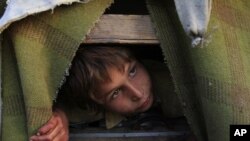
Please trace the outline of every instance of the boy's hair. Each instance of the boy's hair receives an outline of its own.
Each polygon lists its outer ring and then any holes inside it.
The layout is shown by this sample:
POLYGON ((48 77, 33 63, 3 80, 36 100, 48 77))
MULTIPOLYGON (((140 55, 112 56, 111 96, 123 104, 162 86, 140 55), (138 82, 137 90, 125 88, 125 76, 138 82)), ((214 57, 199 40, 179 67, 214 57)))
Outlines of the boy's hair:
POLYGON ((96 103, 91 100, 90 95, 95 93, 96 89, 103 83, 110 81, 110 77, 108 71, 109 68, 116 68, 120 71, 124 71, 123 69, 125 63, 133 61, 135 59, 131 52, 127 49, 122 47, 109 47, 91 46, 89 47, 83 47, 79 49, 76 53, 76 55, 73 60, 71 67, 69 71, 69 76, 67 76, 66 81, 61 89, 62 94, 58 95, 67 95, 69 99, 72 99, 78 105, 85 108, 95 109, 95 110, 100 108, 96 103))

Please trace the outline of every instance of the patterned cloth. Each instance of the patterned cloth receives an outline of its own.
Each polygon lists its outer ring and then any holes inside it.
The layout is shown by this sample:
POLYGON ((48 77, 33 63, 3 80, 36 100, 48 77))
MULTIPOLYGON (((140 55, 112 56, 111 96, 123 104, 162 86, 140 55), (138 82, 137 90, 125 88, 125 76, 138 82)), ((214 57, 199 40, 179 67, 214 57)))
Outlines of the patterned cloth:
POLYGON ((49 119, 52 113, 52 102, 56 95, 57 89, 61 84, 65 74, 65 70, 70 66, 70 63, 80 43, 84 40, 84 36, 88 33, 90 29, 103 13, 106 8, 112 3, 112 0, 93 0, 86 4, 73 4, 70 6, 64 6, 54 9, 53 15, 50 11, 39 14, 35 16, 31 16, 13 24, 3 33, 2 64, 2 82, 3 86, 2 91, 3 106, 2 125, 2 132, 1 141, 28 141, 28 136, 35 133, 37 129, 49 119))
POLYGON ((166 62, 169 68, 174 81, 176 90, 182 102, 184 113, 188 120, 199 141, 229 141, 229 124, 250 124, 250 56, 249 52, 250 34, 250 1, 244 0, 214 0, 213 2, 208 31, 203 39, 202 44, 195 48, 191 48, 191 43, 184 33, 179 20, 172 0, 147 0, 147 4, 158 36, 160 40, 162 49, 165 56, 166 62))

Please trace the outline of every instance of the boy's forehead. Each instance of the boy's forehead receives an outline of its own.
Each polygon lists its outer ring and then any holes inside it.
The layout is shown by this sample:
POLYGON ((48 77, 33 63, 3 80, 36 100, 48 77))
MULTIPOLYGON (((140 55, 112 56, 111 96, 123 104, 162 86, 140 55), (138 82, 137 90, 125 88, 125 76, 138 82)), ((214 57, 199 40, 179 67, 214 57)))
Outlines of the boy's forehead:
POLYGON ((111 90, 114 90, 120 86, 121 84, 121 78, 126 78, 129 67, 132 62, 125 62, 120 66, 122 67, 112 67, 108 68, 107 72, 108 72, 109 79, 108 79, 105 81, 99 83, 96 89, 96 93, 95 94, 96 98, 100 98, 101 99, 105 97, 113 91, 111 90))
POLYGON ((108 66, 107 72, 110 79, 111 80, 106 80, 105 82, 107 81, 108 82, 112 81, 112 79, 116 78, 116 75, 121 76, 119 75, 124 75, 128 70, 131 63, 135 62, 135 60, 131 60, 129 61, 123 61, 119 64, 117 65, 113 65, 109 67, 108 66))

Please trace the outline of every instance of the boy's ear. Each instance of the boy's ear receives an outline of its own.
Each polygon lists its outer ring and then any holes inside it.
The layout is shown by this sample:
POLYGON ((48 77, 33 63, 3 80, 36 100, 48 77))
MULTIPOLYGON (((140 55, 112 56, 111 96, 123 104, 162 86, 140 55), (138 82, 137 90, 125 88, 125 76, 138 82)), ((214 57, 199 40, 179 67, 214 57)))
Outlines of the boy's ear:
POLYGON ((97 98, 93 93, 92 95, 91 93, 90 98, 97 103, 102 105, 103 103, 104 105, 104 99, 102 98, 97 98))

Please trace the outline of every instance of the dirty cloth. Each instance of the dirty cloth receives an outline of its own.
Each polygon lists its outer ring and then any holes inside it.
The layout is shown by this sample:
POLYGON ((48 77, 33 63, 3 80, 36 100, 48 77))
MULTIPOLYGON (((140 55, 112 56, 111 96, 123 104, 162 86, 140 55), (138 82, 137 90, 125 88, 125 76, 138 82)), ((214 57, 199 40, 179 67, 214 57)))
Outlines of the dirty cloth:
POLYGON ((210 17, 212 0, 174 0, 176 9, 177 12, 181 23, 187 35, 191 38, 192 46, 194 47, 201 43, 204 37, 203 36, 205 35, 210 17))
POLYGON ((37 131, 37 129, 47 122, 52 113, 52 103, 56 96, 56 92, 62 82, 67 69, 78 47, 86 35, 98 20, 105 10, 112 2, 112 0, 93 0, 85 4, 74 3, 70 6, 62 6, 54 9, 53 14, 50 11, 41 13, 34 16, 30 16, 20 21, 14 23, 2 33, 3 37, 1 44, 2 58, 2 99, 3 103, 2 120, 2 130, 1 141, 27 141, 29 136, 37 131))
MULTIPOLYGON (((19 20, 24 18, 28 16, 28 15, 32 15, 38 13, 49 10, 52 10, 57 6, 64 4, 71 4, 74 2, 80 2, 85 3, 89 1, 90 0, 36 0, 34 3, 34 0, 7 0, 5 9, 4 13, 1 18, 0 21, 0 33, 12 23, 19 20)), ((2 2, 2 3, 6 1, 3 0, 2 2)))
MULTIPOLYGON (((179 18, 186 33, 192 40, 192 46, 195 46, 201 43, 203 39, 203 37, 207 29, 207 26, 210 18, 211 6, 212 0, 174 0, 179 18)), ((24 18, 28 16, 48 10, 52 9, 52 10, 57 6, 59 6, 63 4, 71 4, 74 2, 88 3, 91 0, 36 0, 36 2, 33 1, 35 0, 7 0, 7 6, 5 3, 6 9, 3 15, 0 20, 0 33, 12 23, 16 21, 24 18)), ((4 2, 3 0, 2 3, 4 2)))
POLYGON ((185 115, 191 127, 199 141, 229 141, 229 130, 230 124, 250 124, 250 53, 249 43, 250 31, 250 1, 246 0, 213 0, 208 30, 204 37, 204 41, 199 45, 194 48, 191 47, 190 40, 186 35, 177 16, 177 12, 175 8, 174 1, 170 0, 147 0, 147 5, 158 37, 160 41, 163 53, 167 64, 170 70, 175 86, 176 91, 181 101, 185 115))

